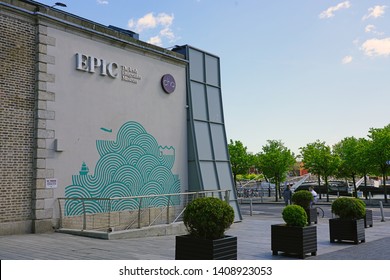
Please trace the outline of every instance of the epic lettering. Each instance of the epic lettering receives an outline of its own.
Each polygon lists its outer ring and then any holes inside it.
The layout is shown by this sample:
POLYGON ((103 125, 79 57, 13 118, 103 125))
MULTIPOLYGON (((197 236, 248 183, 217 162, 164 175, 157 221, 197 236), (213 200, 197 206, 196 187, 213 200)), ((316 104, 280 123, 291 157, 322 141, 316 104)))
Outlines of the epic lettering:
POLYGON ((91 73, 95 73, 95 71, 98 71, 101 76, 107 76, 107 75, 112 78, 117 78, 119 72, 117 63, 113 62, 107 62, 106 60, 97 58, 92 56, 88 56, 83 54, 77 53, 76 56, 76 69, 82 71, 91 73))

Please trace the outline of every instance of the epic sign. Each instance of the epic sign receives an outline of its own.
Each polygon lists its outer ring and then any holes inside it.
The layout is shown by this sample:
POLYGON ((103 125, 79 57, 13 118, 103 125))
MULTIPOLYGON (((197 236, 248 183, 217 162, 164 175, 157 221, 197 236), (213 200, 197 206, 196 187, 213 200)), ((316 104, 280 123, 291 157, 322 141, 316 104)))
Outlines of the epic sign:
POLYGON ((82 71, 91 73, 95 73, 95 70, 98 69, 100 75, 105 76, 109 75, 112 79, 117 77, 119 72, 117 63, 113 62, 107 63, 107 61, 103 59, 99 59, 95 57, 91 56, 88 56, 78 53, 76 55, 76 69, 82 71))
POLYGON ((114 79, 120 76, 122 81, 131 82, 129 83, 137 84, 141 80, 141 76, 138 74, 138 70, 135 68, 127 66, 118 66, 118 64, 114 62, 107 62, 106 60, 94 57, 95 56, 88 56, 83 54, 77 53, 76 56, 76 70, 92 73, 98 72, 102 76, 108 76, 114 79))

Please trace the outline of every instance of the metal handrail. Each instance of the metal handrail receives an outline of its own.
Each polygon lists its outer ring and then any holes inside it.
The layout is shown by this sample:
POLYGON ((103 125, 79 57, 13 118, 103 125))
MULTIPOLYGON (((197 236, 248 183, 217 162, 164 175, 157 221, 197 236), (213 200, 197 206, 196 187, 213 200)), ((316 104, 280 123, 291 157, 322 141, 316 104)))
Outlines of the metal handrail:
POLYGON ((142 215, 145 209, 151 209, 148 207, 142 207, 144 201, 147 199, 159 197, 163 197, 167 198, 167 204, 156 208, 162 211, 152 218, 148 226, 153 225, 157 220, 163 216, 164 209, 166 212, 166 219, 165 224, 176 223, 182 215, 188 202, 188 198, 192 196, 195 198, 201 196, 205 196, 219 194, 219 197, 229 203, 230 195, 230 190, 204 190, 206 191, 189 192, 169 194, 164 194, 148 195, 124 197, 101 198, 78 198, 72 197, 68 198, 62 197, 58 198, 60 213, 60 228, 63 228, 63 221, 66 217, 62 212, 61 201, 74 200, 82 202, 82 230, 87 230, 87 209, 85 203, 87 201, 108 201, 108 211, 103 213, 91 213, 88 215, 108 215, 108 219, 106 227, 97 227, 93 229, 106 229, 110 232, 113 228, 113 220, 111 214, 122 211, 112 211, 111 206, 113 201, 122 200, 137 200, 138 208, 133 212, 128 213, 134 213, 138 212, 135 219, 127 224, 123 229, 130 229, 135 223, 137 228, 142 228, 142 215), (171 198, 175 196, 185 196, 186 198, 182 204, 178 205, 179 209, 179 214, 173 214, 175 218, 171 217, 171 211, 170 207, 175 207, 171 198))

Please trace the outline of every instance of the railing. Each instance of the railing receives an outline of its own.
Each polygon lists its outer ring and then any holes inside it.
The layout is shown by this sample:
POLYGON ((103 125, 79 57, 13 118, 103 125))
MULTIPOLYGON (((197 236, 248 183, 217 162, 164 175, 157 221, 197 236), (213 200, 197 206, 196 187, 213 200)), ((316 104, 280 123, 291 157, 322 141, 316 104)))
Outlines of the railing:
POLYGON ((173 194, 166 194, 127 197, 101 198, 58 198, 60 217, 60 228, 83 230, 114 231, 148 227, 155 225, 168 224, 182 221, 182 216, 187 204, 197 197, 203 197, 208 196, 217 197, 226 201, 229 203, 230 195, 230 190, 208 190, 210 191, 189 192, 173 194), (100 205, 101 207, 97 209, 94 205, 100 205))

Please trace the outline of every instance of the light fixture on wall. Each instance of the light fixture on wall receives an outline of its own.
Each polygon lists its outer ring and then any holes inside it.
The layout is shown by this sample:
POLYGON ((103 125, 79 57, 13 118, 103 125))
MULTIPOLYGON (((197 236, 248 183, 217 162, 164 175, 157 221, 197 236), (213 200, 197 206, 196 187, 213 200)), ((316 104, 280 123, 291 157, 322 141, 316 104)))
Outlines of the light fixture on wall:
POLYGON ((59 2, 56 2, 55 4, 50 7, 52 8, 57 6, 62 7, 67 7, 67 5, 63 3, 59 2))

